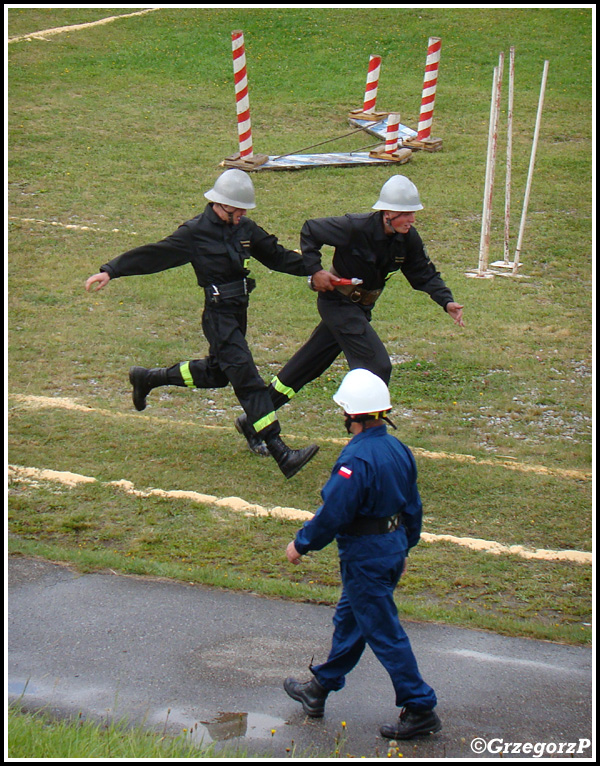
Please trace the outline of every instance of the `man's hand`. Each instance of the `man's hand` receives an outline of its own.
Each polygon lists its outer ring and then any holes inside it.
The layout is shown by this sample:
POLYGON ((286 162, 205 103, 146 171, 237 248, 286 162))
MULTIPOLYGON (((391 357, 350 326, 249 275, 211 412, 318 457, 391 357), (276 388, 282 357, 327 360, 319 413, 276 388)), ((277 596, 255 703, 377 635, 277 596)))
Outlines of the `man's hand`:
POLYGON ((96 282, 97 284, 93 291, 98 291, 107 285, 110 280, 110 276, 105 272, 101 272, 92 276, 86 281, 85 288, 88 293, 96 282))
POLYGON ((328 271, 322 269, 314 274, 312 277, 312 287, 317 291, 325 292, 334 290, 338 281, 338 278, 328 271))
POLYGON ((288 544, 286 551, 287 558, 290 563, 298 565, 301 561, 301 557, 298 553, 296 549, 293 541, 288 544))
POLYGON ((465 325, 463 319, 463 308, 465 307, 454 302, 450 302, 445 307, 448 314, 453 318, 455 323, 462 327, 466 326, 465 325))

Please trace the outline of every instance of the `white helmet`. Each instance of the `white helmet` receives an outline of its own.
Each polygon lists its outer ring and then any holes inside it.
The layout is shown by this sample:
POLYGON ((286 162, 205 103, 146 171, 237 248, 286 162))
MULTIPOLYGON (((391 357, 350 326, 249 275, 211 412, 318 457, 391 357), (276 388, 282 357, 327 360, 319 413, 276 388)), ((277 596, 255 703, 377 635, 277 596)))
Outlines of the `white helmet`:
POLYGON ((392 406, 390 400, 388 387, 383 380, 373 373, 365 369, 358 368, 351 371, 346 375, 333 399, 348 415, 371 414, 381 413, 390 410, 392 406))
POLYGON ((411 212, 423 209, 419 196, 417 188, 413 182, 405 176, 401 175, 394 175, 384 183, 381 189, 379 199, 373 207, 376 210, 388 210, 398 212, 411 212))
POLYGON ((218 177, 212 189, 203 194, 210 201, 231 206, 240 209, 251 209, 256 208, 254 187, 252 181, 247 173, 238 169, 233 168, 225 171, 218 177))

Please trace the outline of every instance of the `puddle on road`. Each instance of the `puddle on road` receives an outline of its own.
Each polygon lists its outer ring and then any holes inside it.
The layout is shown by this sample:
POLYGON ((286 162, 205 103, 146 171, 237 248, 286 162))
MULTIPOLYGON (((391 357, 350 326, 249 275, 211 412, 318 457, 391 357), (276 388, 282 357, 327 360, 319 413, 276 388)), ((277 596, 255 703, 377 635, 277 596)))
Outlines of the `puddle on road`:
POLYGON ((220 741, 240 737, 245 737, 261 739, 273 737, 279 728, 287 723, 282 719, 277 718, 262 714, 251 713, 221 712, 211 721, 201 721, 201 725, 205 726, 212 739, 220 741))
POLYGON ((152 716, 152 722, 156 724, 161 720, 183 732, 196 744, 206 745, 212 743, 241 738, 271 740, 280 735, 283 728, 287 726, 287 722, 283 719, 259 713, 233 712, 219 711, 213 719, 199 721, 192 719, 182 711, 177 711, 172 708, 165 712, 157 713, 152 716))
POLYGON ((9 695, 24 696, 26 693, 31 694, 36 694, 38 690, 29 680, 25 681, 9 681, 7 685, 7 690, 9 695))

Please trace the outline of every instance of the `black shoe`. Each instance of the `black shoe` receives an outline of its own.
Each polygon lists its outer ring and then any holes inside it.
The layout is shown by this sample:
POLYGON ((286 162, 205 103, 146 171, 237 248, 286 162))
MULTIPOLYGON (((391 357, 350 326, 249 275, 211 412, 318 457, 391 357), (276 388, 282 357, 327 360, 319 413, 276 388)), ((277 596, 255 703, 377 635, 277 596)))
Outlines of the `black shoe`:
POLYGON ((270 453, 274 458, 285 477, 289 479, 297 473, 312 459, 319 449, 319 445, 314 445, 298 450, 291 449, 285 445, 279 436, 270 439, 267 443, 267 447, 270 453))
POLYGON ((255 430, 248 421, 245 414, 236 419, 235 424, 236 430, 245 437, 249 449, 256 454, 262 456, 269 456, 269 451, 266 445, 255 430))
POLYGON ((292 678, 287 678, 283 685, 286 692, 291 698, 302 703, 303 711, 310 717, 319 718, 324 716, 325 701, 330 691, 324 689, 314 676, 310 681, 302 683, 292 678))
POLYGON ((424 711, 413 711, 405 707, 400 715, 397 724, 385 724, 379 729, 382 736, 391 739, 407 740, 420 735, 428 735, 442 730, 442 724, 439 718, 433 709, 424 711))
POLYGON ((132 396, 134 406, 139 411, 143 411, 146 407, 146 398, 152 389, 159 386, 168 385, 167 372, 167 368, 155 368, 149 369, 137 366, 133 366, 129 372, 129 380, 133 387, 132 396))
POLYGON ((151 389, 147 382, 149 370, 146 368, 135 366, 130 368, 129 375, 129 380, 133 387, 132 396, 134 407, 139 411, 143 411, 146 407, 146 398, 151 389))

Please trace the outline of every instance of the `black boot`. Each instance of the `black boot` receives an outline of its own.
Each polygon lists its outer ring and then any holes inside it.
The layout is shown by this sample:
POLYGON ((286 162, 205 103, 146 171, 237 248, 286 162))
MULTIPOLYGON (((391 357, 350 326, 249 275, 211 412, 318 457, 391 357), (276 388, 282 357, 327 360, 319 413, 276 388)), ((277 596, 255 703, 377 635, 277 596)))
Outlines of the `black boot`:
POLYGON ((245 414, 236 419, 235 424, 236 430, 245 437, 250 450, 256 454, 263 456, 269 456, 269 451, 265 443, 258 434, 248 420, 245 414))
POLYGON ((433 709, 422 711, 414 711, 404 707, 396 724, 385 724, 380 729, 381 736, 391 739, 407 740, 420 735, 427 735, 440 731, 442 727, 441 721, 433 709))
POLYGON ((296 474, 317 452, 319 448, 317 444, 298 450, 291 449, 285 445, 279 436, 268 438, 267 447, 270 453, 274 458, 286 478, 290 478, 296 474))
POLYGON ((143 411, 146 407, 146 397, 153 388, 168 384, 167 377, 167 368, 158 368, 148 369, 143 367, 135 366, 129 370, 129 380, 133 387, 132 396, 134 407, 139 411, 143 411))
POLYGON ((330 690, 325 690, 314 676, 310 681, 302 683, 292 678, 287 678, 283 685, 286 692, 291 698, 302 703, 303 709, 306 714, 311 717, 318 718, 323 717, 326 699, 330 690))

